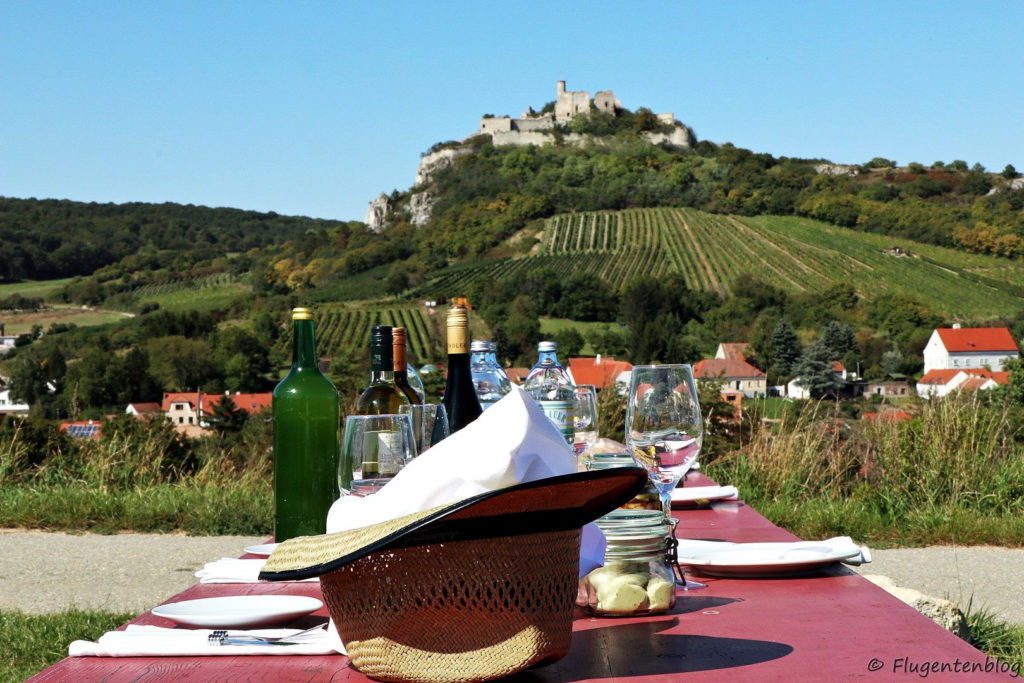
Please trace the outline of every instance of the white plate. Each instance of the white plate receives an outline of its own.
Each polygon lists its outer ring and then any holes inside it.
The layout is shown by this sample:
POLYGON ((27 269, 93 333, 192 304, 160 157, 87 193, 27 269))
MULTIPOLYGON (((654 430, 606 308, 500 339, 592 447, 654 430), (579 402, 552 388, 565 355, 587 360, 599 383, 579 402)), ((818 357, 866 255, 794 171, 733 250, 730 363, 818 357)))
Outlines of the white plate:
POLYGON ((706 576, 751 578, 795 576, 815 572, 827 565, 847 559, 860 557, 861 549, 854 545, 805 542, 787 543, 740 543, 708 542, 698 543, 681 541, 679 551, 679 564, 690 567, 693 573, 706 576))
POLYGON ((282 595, 249 595, 207 598, 165 604, 151 609, 152 614, 169 619, 179 624, 200 627, 219 628, 240 627, 286 623, 319 609, 324 604, 319 600, 311 597, 282 595))
POLYGON ((277 543, 267 543, 258 545, 248 546, 244 548, 244 551, 249 554, 264 556, 269 556, 278 545, 277 543))
POLYGON ((736 488, 732 486, 718 486, 686 487, 676 487, 671 492, 671 500, 674 505, 680 507, 696 507, 705 506, 714 501, 735 498, 739 495, 736 488))

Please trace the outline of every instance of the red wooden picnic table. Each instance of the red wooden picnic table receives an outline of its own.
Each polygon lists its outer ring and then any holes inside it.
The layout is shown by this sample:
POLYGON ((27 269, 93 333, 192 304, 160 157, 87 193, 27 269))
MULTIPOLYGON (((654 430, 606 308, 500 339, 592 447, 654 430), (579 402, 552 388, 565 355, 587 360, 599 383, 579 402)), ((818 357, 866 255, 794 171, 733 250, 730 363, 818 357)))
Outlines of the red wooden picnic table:
MULTIPOLYGON (((668 614, 634 618, 596 618, 577 610, 571 649, 561 661, 516 675, 515 680, 545 682, 645 680, 821 681, 847 677, 871 680, 976 680, 983 677, 1009 677, 1013 672, 846 567, 835 564, 816 574, 797 578, 700 578, 707 588, 678 592, 676 605, 668 614)), ((351 666, 346 656, 246 656, 168 657, 68 657, 38 674, 30 681, 325 681, 369 680, 351 666)), ((741 501, 721 501, 706 509, 676 510, 678 537, 746 542, 794 541, 798 538, 774 525, 741 501)), ((166 601, 249 594, 282 594, 321 597, 319 583, 197 584, 166 601)), ((171 622, 146 612, 129 623, 174 626, 171 622)), ((714 485, 706 476, 693 471, 684 483, 689 486, 714 485)), ((325 607, 313 616, 328 616, 325 607)))

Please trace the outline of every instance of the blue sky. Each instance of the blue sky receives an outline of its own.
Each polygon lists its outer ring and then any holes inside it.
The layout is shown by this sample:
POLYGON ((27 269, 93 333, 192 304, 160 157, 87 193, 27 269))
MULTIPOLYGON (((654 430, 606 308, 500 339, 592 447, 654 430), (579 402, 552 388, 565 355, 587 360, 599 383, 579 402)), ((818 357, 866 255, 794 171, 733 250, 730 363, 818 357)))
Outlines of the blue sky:
POLYGON ((483 2, 196 2, 0 0, 0 196, 56 198, 103 202, 168 201, 360 221, 377 193, 410 187, 420 155, 436 142, 469 136, 483 113, 515 115, 554 99, 556 80, 565 79, 570 90, 613 90, 625 107, 671 111, 704 139, 773 154, 860 164, 878 155, 904 163, 962 160, 999 172, 1008 163, 1024 171, 1024 49, 1024 2, 577 2, 535 3, 483 2))

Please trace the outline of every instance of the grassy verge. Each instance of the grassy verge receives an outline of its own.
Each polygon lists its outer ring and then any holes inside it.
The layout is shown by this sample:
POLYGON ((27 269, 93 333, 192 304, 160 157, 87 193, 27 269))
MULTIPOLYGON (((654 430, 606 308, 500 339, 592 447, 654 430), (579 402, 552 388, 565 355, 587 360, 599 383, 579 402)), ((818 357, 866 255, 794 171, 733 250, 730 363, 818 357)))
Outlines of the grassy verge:
POLYGON ((135 614, 97 611, 70 610, 62 613, 47 615, 28 615, 19 611, 5 612, 0 611, 0 650, 2 654, 0 672, 0 683, 12 683, 24 680, 66 657, 68 645, 75 639, 94 640, 105 632, 113 629, 133 618, 135 614))
POLYGON ((808 404, 774 422, 753 424, 742 442, 709 457, 705 471, 715 480, 737 486, 746 501, 773 522, 805 538, 844 534, 880 546, 917 546, 937 543, 984 544, 1021 547, 1024 537, 1024 452, 1020 414, 1015 408, 973 396, 959 396, 914 407, 917 414, 910 420, 869 422, 845 419, 828 404, 808 404))
POLYGON ((272 529, 273 493, 268 481, 238 481, 226 485, 189 482, 154 484, 110 493, 93 487, 57 486, 0 487, 0 518, 5 526, 58 531, 90 531, 100 533, 116 533, 121 531, 156 532, 183 531, 192 535, 271 535, 272 529))

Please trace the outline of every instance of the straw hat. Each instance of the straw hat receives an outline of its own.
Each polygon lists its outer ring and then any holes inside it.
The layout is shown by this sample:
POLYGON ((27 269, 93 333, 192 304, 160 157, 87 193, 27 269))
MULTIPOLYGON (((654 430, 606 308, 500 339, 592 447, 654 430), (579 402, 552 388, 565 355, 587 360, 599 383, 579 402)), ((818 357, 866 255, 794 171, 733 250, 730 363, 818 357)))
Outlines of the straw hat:
POLYGON ((292 580, 319 576, 327 606, 354 666, 370 677, 394 681, 467 681, 488 680, 559 659, 568 651, 577 586, 581 527, 622 505, 643 489, 648 475, 641 467, 623 467, 547 478, 477 495, 462 501, 377 524, 338 533, 292 539, 281 543, 268 559, 259 578, 265 580, 292 580))

